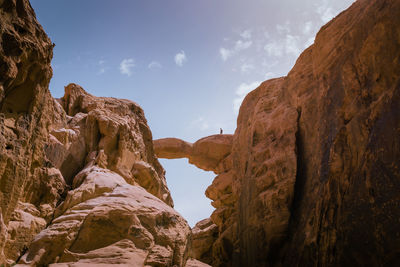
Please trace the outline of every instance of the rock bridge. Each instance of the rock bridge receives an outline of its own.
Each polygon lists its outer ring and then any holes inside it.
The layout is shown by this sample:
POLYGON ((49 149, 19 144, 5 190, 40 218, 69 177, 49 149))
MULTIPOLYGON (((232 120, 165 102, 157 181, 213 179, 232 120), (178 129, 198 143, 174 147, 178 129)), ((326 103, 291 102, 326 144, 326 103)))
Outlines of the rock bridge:
POLYGON ((190 143, 177 138, 168 138, 158 139, 153 141, 154 151, 158 158, 174 159, 183 158, 187 158, 190 163, 203 170, 208 171, 212 171, 217 174, 221 173, 223 171, 223 167, 219 166, 223 159, 225 159, 231 152, 233 140, 233 135, 229 134, 218 134, 202 138, 194 143, 190 143))

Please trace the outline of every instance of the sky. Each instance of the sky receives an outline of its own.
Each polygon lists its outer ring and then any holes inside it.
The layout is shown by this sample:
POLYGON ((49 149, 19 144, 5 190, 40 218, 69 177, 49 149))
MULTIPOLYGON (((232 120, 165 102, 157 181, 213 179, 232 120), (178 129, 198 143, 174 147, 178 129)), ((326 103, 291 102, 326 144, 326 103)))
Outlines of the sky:
MULTIPOLYGON (((52 65, 54 74, 49 87, 54 98, 63 97, 64 87, 70 83, 77 83, 92 95, 124 98, 136 102, 143 108, 154 138, 176 137, 191 142, 206 136, 219 133, 221 127, 225 133, 234 134, 239 107, 245 95, 265 80, 286 75, 293 66, 300 53, 312 43, 320 27, 352 4, 353 0, 194 0, 67 0, 30 0, 39 21, 55 45, 52 65)), ((191 225, 211 215, 213 208, 204 193, 215 177, 215 173, 203 171, 188 163, 187 159, 166 160, 159 159, 166 171, 166 178, 177 210, 191 225)))

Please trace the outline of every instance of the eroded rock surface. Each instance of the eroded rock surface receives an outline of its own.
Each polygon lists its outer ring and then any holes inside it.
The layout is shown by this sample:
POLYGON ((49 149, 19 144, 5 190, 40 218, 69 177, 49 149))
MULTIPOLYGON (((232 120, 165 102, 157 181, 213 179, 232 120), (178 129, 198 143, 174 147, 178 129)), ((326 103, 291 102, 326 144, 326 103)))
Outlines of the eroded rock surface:
POLYGON ((116 173, 96 166, 84 168, 74 179, 75 189, 69 191, 65 201, 57 209, 55 218, 51 225, 37 235, 20 261, 20 265, 41 266, 57 262, 54 266, 77 266, 87 264, 101 264, 133 266, 171 266, 175 265, 182 266, 186 263, 190 231, 186 221, 172 208, 145 190, 141 187, 128 184, 123 177, 116 173))
POLYGON ((303 52, 288 76, 267 81, 246 96, 240 109, 237 128, 234 135, 230 152, 219 161, 217 170, 213 169, 218 175, 206 191, 206 195, 213 200, 212 205, 216 208, 210 218, 218 228, 218 236, 212 247, 212 266, 396 266, 400 264, 400 226, 398 222, 400 215, 400 112, 400 2, 395 0, 359 0, 323 27, 317 35, 314 44, 303 52))
POLYGON ((375 0, 371 1, 358 1, 321 29, 316 38, 314 45, 304 51, 287 77, 267 81, 247 95, 240 109, 237 128, 233 139, 232 152, 227 158, 232 162, 225 172, 218 175, 206 193, 216 208, 210 219, 219 226, 219 237, 213 246, 213 266, 394 266, 400 264, 400 227, 397 220, 400 216, 400 172, 399 168, 400 152, 400 56, 400 2, 393 0, 375 0))
POLYGON ((62 124, 65 118, 64 114, 49 93, 48 86, 52 74, 51 63, 53 45, 37 21, 33 10, 27 0, 10 1, 0 1, 0 111, 0 263, 11 263, 16 259, 37 233, 41 231, 51 219, 55 207, 66 188, 66 184, 63 178, 56 169, 52 168, 45 156, 44 149, 49 139, 48 132, 62 124))
POLYGON ((212 222, 210 218, 207 218, 197 223, 192 230, 192 244, 190 254, 191 257, 195 259, 201 260, 202 263, 212 264, 213 259, 212 254, 212 247, 218 236, 218 227, 212 222))
POLYGON ((165 182, 164 171, 154 155, 152 144, 152 136, 142 109, 135 103, 129 100, 110 98, 96 97, 89 94, 76 84, 70 84, 65 89, 65 95, 59 101, 67 114, 68 121, 62 128, 54 129, 51 133, 51 142, 46 150, 47 156, 50 160, 62 173, 67 183, 71 184, 75 175, 87 164, 95 164, 103 168, 111 170, 121 175, 130 184, 138 184, 157 197, 161 199, 169 205, 173 206, 172 198, 165 182))
POLYGON ((240 110, 235 135, 215 135, 203 138, 192 144, 172 138, 153 141, 141 107, 131 101, 91 96, 76 84, 67 85, 63 99, 54 100, 48 90, 53 45, 37 22, 28 0, 0 1, 0 243, 0 263, 9 266, 18 261, 19 266, 105 266, 110 265, 133 266, 209 266, 240 266, 400 266, 400 197, 400 112, 400 2, 396 0, 359 0, 320 30, 313 45, 302 53, 288 76, 267 81, 246 96, 240 110), (186 222, 172 207, 173 203, 165 181, 164 172, 155 155, 167 158, 186 158, 201 169, 214 171, 217 176, 205 192, 215 208, 209 219, 201 222, 191 231, 186 222))
POLYGON ((229 134, 220 134, 201 138, 193 144, 177 138, 168 138, 158 139, 153 141, 155 153, 158 158, 176 159, 177 158, 188 158, 189 162, 201 169, 218 173, 219 171, 218 167, 221 161, 228 156, 231 152, 233 136, 229 134))
POLYGON ((142 109, 134 102, 120 99, 94 97, 75 84, 66 85, 64 98, 53 100, 47 88, 52 73, 50 65, 53 45, 36 20, 34 12, 27 0, 0 1, 0 35, 1 39, 0 62, 0 259, 0 265, 11 266, 18 262, 17 266, 107 266, 111 265, 130 266, 185 266, 188 257, 191 233, 188 223, 173 208, 173 202, 166 184, 163 169, 154 155, 151 132, 148 126, 142 109))

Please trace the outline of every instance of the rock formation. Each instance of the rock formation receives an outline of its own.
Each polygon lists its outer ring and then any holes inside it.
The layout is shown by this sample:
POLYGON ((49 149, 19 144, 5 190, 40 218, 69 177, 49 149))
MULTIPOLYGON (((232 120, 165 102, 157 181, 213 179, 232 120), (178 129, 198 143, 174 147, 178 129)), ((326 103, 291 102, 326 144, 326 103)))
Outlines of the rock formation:
MULTIPOLYGON (((17 266, 58 266, 107 265, 116 264, 128 266, 184 266, 188 258, 191 232, 187 223, 173 208, 173 204, 164 176, 165 172, 154 155, 152 143, 152 135, 141 108, 135 103, 127 100, 95 97, 87 93, 79 85, 71 84, 66 87, 64 97, 55 101, 51 96, 47 88, 52 74, 50 65, 53 45, 37 21, 28 0, 0 1, 0 35, 1 39, 0 64, 0 219, 0 265, 10 266, 18 262, 17 266)), ((190 264, 201 266, 200 262, 191 259, 190 264)))
POLYGON ((88 264, 126 264, 132 266, 150 265, 155 266, 184 265, 188 255, 188 247, 190 243, 190 229, 186 222, 172 207, 172 200, 165 182, 164 171, 154 156, 152 149, 152 138, 141 108, 131 101, 108 98, 99 98, 86 93, 79 85, 71 84, 65 88, 65 96, 58 101, 66 112, 66 124, 50 132, 50 139, 45 151, 49 162, 56 168, 60 170, 61 176, 71 188, 54 212, 52 220, 45 230, 40 232, 30 244, 26 252, 19 261, 20 265, 39 266, 51 264, 57 266, 88 264))
POLYGON ((400 265, 400 164, 400 2, 396 0, 359 0, 321 29, 313 45, 303 52, 288 76, 267 81, 246 96, 240 109, 235 135, 215 135, 203 138, 193 144, 174 138, 153 140, 142 109, 136 103, 126 100, 91 96, 76 84, 66 85, 64 98, 54 100, 47 88, 52 74, 50 65, 53 45, 37 21, 28 0, 7 0, 0 2, 0 264, 23 266, 97 266, 101 265, 148 266, 263 266, 394 266, 400 265), (155 156, 165 158, 188 158, 189 162, 204 170, 214 171, 217 176, 205 192, 216 209, 209 218, 200 222, 191 230, 184 219, 173 209, 173 202, 165 181, 164 171, 155 156))
MULTIPOLYGON (((303 52, 288 76, 267 81, 246 96, 240 109, 237 128, 233 137, 231 152, 214 162, 219 165, 217 176, 206 192, 216 209, 210 218, 218 227, 218 236, 212 247, 212 266, 396 266, 400 264, 400 226, 398 222, 400 215, 400 134, 400 2, 395 0, 359 0, 322 28, 318 34, 313 45, 303 52)), ((200 259, 198 252, 209 248, 204 244, 193 253, 200 259)))
POLYGON ((166 138, 155 140, 153 141, 154 151, 157 157, 171 159, 184 158, 188 158, 189 162, 197 167, 206 171, 213 171, 218 174, 219 170, 219 164, 226 156, 230 154, 232 146, 233 136, 229 134, 221 134, 217 135, 214 135, 203 138, 197 141, 193 144, 176 138, 166 138))
POLYGON ((192 230, 192 243, 190 256, 195 259, 199 259, 202 263, 212 264, 213 260, 212 253, 212 247, 218 236, 218 227, 214 224, 210 218, 207 218, 197 223, 192 230))
POLYGON ((37 22, 32 9, 28 1, 0 1, 0 35, 1 39, 0 58, 0 204, 0 262, 15 261, 36 234, 42 230, 51 219, 55 207, 64 193, 66 185, 59 171, 51 166, 46 158, 44 148, 49 139, 48 132, 62 124, 65 116, 48 91, 48 85, 52 74, 51 63, 53 45, 41 27, 37 22))

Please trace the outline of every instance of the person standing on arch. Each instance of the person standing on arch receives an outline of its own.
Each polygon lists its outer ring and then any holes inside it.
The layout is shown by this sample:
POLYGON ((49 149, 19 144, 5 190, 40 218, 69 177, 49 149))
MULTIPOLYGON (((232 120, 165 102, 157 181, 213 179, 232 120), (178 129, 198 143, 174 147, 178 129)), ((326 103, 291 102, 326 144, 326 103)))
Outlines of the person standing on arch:
POLYGON ((224 129, 220 128, 220 134, 223 134, 223 130, 224 129))

